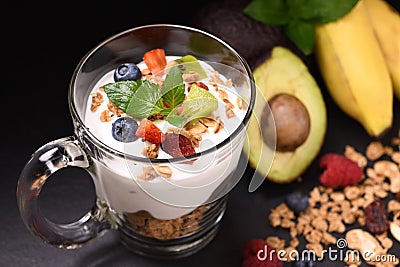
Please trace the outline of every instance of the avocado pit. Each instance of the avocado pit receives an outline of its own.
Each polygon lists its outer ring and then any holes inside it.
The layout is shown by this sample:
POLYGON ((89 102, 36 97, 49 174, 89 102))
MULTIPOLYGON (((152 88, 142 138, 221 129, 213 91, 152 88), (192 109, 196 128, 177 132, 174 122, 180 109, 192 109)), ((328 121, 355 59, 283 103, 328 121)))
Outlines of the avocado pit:
POLYGON ((276 150, 283 152, 293 152, 306 141, 310 131, 310 116, 304 104, 299 99, 292 95, 286 94, 277 94, 268 101, 269 107, 265 107, 261 116, 261 120, 260 124, 263 135, 264 142, 268 145, 271 145, 269 140, 270 132, 273 127, 271 127, 272 123, 275 122, 276 134, 276 150))

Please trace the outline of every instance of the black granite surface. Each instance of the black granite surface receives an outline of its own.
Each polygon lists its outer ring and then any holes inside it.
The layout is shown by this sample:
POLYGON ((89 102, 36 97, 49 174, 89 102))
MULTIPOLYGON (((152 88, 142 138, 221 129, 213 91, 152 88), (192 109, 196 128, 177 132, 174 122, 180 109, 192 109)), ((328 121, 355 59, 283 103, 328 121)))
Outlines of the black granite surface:
MULTIPOLYGON (((49 141, 72 134, 73 128, 67 102, 67 89, 73 72, 80 59, 94 46, 109 36, 135 26, 156 23, 167 23, 186 24, 192 19, 193 9, 181 7, 188 1, 170 1, 156 2, 152 1, 110 2, 106 5, 99 3, 81 3, 65 2, 42 5, 33 1, 28 3, 15 1, 2 8, 2 52, 0 58, 4 72, 0 79, 2 107, 2 139, 0 159, 0 266, 32 267, 37 266, 94 266, 131 266, 153 267, 162 266, 226 266, 232 267, 241 265, 241 250, 246 239, 263 238, 271 234, 285 236, 288 232, 272 229, 268 222, 268 211, 284 199, 285 194, 297 188, 307 190, 316 184, 319 171, 316 159, 303 176, 303 181, 285 185, 273 184, 267 181, 254 193, 249 193, 247 189, 252 172, 249 167, 245 175, 229 195, 229 201, 220 231, 211 244, 195 255, 181 260, 171 261, 160 261, 144 258, 129 251, 119 243, 116 233, 111 231, 80 249, 72 250, 59 249, 43 243, 28 232, 19 216, 15 192, 19 173, 33 151, 49 141), (5 19, 7 13, 11 19, 5 19)), ((68 168, 57 173, 47 182, 40 197, 41 208, 48 218, 57 222, 68 222, 81 216, 91 207, 95 197, 91 179, 85 171, 77 168, 68 168)), ((326 103, 328 112, 328 128, 321 154, 328 152, 343 152, 345 145, 349 144, 362 151, 372 139, 365 132, 361 126, 338 109, 319 79, 326 103)), ((382 140, 387 143, 400 129, 400 103, 395 99, 394 108, 394 126, 382 140)), ((339 262, 325 262, 316 266, 345 266, 339 262)), ((400 256, 400 247, 398 243, 391 251, 400 256)), ((392 0, 393 5, 399 8, 399 1, 392 0)), ((204 4, 205 1, 196 1, 193 6, 204 4)))

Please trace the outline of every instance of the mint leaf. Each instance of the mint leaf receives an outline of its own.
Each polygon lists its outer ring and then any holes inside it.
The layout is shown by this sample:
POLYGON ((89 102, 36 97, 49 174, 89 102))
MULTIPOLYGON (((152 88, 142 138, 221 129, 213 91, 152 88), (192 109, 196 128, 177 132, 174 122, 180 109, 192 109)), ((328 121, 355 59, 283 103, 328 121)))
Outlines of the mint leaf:
POLYGON ((305 4, 307 6, 302 9, 302 14, 300 14, 303 18, 308 20, 308 21, 313 23, 324 24, 329 22, 334 21, 342 17, 352 10, 358 2, 358 0, 327 0, 323 1, 319 0, 307 0, 305 4))
POLYGON ((311 18, 315 16, 315 8, 311 5, 309 4, 309 0, 286 0, 288 6, 289 12, 293 18, 298 19, 306 20, 311 18))
POLYGON ((137 80, 139 81, 121 81, 114 83, 110 83, 103 86, 104 89, 106 94, 110 101, 116 105, 119 108, 125 112, 128 105, 131 100, 132 97, 138 88, 142 85, 142 80, 137 80))
POLYGON ((190 55, 187 55, 175 60, 177 63, 181 65, 179 69, 182 73, 190 73, 190 71, 193 71, 199 74, 201 79, 207 78, 207 75, 205 71, 199 62, 194 56, 190 55))
POLYGON ((160 90, 157 84, 152 83, 146 80, 141 85, 136 91, 133 95, 127 107, 126 112, 127 114, 136 118, 146 118, 150 116, 159 112, 164 109, 162 100, 160 90))
POLYGON ((315 34, 314 30, 315 24, 323 24, 337 20, 344 16, 353 9, 359 0, 252 0, 242 11, 255 20, 265 24, 276 25, 284 25, 286 35, 307 55, 312 53, 315 40, 315 34))
POLYGON ((305 55, 309 55, 313 52, 315 37, 315 30, 313 25, 309 23, 303 21, 297 20, 299 21, 293 20, 285 27, 285 32, 288 37, 297 45, 305 55))
MULTIPOLYGON (((246 6, 244 10, 244 13, 256 20, 266 24, 277 25, 283 25, 289 23, 289 17, 288 8, 285 1, 279 0, 254 0, 246 6)), ((330 1, 332 0, 327 0, 330 1)))
POLYGON ((165 119, 168 122, 172 125, 177 126, 175 127, 181 128, 182 126, 182 116, 178 115, 178 111, 176 107, 175 109, 172 110, 165 119))
POLYGON ((182 78, 182 75, 179 70, 177 66, 173 66, 167 75, 163 83, 161 93, 165 104, 166 104, 172 109, 174 108, 183 102, 185 97, 185 85, 182 78))

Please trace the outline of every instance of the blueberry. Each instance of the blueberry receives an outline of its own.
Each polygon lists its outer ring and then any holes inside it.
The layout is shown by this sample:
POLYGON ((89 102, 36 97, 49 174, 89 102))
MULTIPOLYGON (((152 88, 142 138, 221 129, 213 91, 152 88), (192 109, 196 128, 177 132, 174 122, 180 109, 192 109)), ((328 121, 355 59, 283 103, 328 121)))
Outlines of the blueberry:
POLYGON ((293 261, 292 266, 295 267, 314 267, 315 265, 313 260, 307 257, 302 257, 302 254, 300 254, 299 257, 299 259, 295 261, 293 261))
POLYGON ((121 117, 116 120, 112 125, 112 137, 118 141, 126 143, 135 141, 138 138, 135 133, 138 127, 138 123, 133 119, 129 117, 121 117))
POLYGON ((303 193, 299 191, 295 191, 286 195, 285 201, 289 208, 294 212, 298 214, 301 212, 306 210, 309 204, 309 199, 308 194, 303 193))
POLYGON ((141 79, 142 75, 140 70, 137 66, 136 64, 132 63, 122 63, 124 64, 120 64, 115 70, 114 75, 114 80, 115 82, 129 80, 137 80, 141 79))

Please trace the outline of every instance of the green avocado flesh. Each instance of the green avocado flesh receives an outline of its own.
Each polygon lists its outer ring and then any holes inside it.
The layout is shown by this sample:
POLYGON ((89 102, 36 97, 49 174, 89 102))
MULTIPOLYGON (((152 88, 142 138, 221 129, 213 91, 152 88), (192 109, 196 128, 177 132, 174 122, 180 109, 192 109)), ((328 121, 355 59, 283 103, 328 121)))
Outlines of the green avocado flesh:
POLYGON ((257 89, 256 101, 252 116, 247 131, 247 142, 244 147, 244 151, 248 158, 250 166, 263 176, 272 181, 278 183, 287 183, 291 182, 300 176, 307 168, 317 156, 322 146, 325 137, 327 122, 326 106, 320 90, 316 82, 306 66, 300 58, 288 49, 280 46, 276 46, 272 50, 271 56, 263 62, 254 70, 253 74, 257 89), (280 94, 285 94, 293 96, 303 104, 307 111, 309 116, 309 131, 305 140, 292 151, 277 151, 275 146, 265 142, 265 138, 276 138, 272 135, 266 137, 262 134, 260 128, 262 115, 265 110, 266 103, 272 98, 280 94))

